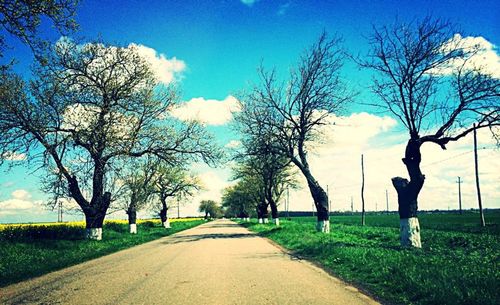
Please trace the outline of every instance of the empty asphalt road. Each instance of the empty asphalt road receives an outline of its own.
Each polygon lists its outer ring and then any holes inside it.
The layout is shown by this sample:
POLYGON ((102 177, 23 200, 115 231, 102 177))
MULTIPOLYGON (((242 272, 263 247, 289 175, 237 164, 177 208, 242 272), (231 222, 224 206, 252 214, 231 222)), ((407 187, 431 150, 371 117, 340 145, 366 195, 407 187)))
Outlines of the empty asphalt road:
POLYGON ((212 304, 298 304, 302 305, 321 304, 377 304, 372 299, 307 262, 291 257, 265 239, 257 236, 246 229, 228 220, 217 220, 186 231, 40 277, 0 289, 0 304, 191 304, 195 305, 212 304))

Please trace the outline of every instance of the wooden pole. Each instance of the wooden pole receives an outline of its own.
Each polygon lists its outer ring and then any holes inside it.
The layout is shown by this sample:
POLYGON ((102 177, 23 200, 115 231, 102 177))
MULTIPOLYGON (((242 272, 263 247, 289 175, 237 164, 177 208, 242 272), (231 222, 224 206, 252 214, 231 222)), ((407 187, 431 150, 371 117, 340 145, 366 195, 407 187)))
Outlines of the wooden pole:
POLYGON ((483 213, 481 196, 480 189, 479 177, 478 168, 478 164, 477 143, 477 139, 476 124, 474 124, 474 129, 473 133, 474 137, 474 147, 475 167, 475 172, 476 184, 478 201, 480 217, 480 224, 483 228, 485 225, 484 215, 483 213))
POLYGON ((290 204, 289 199, 289 187, 287 187, 287 209, 286 208, 287 212, 287 218, 291 217, 289 215, 289 202, 290 204))
POLYGON ((330 217, 330 202, 329 189, 329 185, 327 185, 327 190, 328 206, 328 214, 330 217))
POLYGON ((388 215, 389 213, 389 206, 388 195, 388 191, 387 189, 385 190, 386 196, 386 211, 388 215))
POLYGON ((461 182, 462 184, 461 178, 462 177, 458 176, 458 182, 457 180, 458 186, 458 191, 459 207, 459 214, 462 214, 462 209, 461 192, 461 182))
POLYGON ((364 164, 363 153, 361 156, 362 180, 361 194, 362 204, 362 226, 366 225, 365 224, 365 209, 364 192, 364 164))

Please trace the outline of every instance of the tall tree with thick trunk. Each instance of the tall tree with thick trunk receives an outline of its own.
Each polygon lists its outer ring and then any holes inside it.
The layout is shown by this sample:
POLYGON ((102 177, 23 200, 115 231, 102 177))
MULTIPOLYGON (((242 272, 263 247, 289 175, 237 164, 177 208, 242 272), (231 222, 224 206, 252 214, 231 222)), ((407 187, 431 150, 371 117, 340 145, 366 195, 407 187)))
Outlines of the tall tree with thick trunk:
POLYGON ((306 180, 317 211, 318 231, 329 232, 329 222, 328 199, 326 192, 314 176, 308 163, 308 148, 310 144, 320 140, 320 127, 327 123, 330 115, 340 110, 345 103, 351 100, 352 95, 348 93, 340 78, 340 72, 345 54, 340 47, 341 40, 337 38, 329 39, 324 32, 312 47, 302 55, 297 66, 292 71, 288 82, 278 82, 275 71, 266 72, 262 67, 259 71, 261 83, 243 96, 243 115, 247 116, 247 127, 245 133, 254 134, 258 125, 263 125, 273 137, 272 152, 285 157, 298 168, 306 180))
POLYGON ((152 71, 150 64, 140 55, 135 46, 125 47, 108 46, 101 42, 88 43, 80 45, 68 39, 62 39, 55 45, 36 69, 37 80, 30 82, 29 91, 22 79, 14 77, 10 79, 16 94, 0 100, 0 153, 12 152, 26 153, 29 160, 40 162, 41 167, 49 169, 49 173, 55 173, 67 190, 66 195, 75 200, 85 215, 86 220, 87 236, 93 239, 101 239, 102 224, 112 199, 107 180, 110 169, 116 160, 152 155, 170 164, 177 164, 196 159, 212 162, 217 159, 219 150, 213 146, 211 139, 202 126, 194 122, 182 123, 166 115, 169 109, 176 101, 175 89, 161 85, 152 71))
POLYGON ((402 246, 421 247, 420 228, 417 217, 418 205, 418 196, 424 184, 425 178, 420 168, 422 145, 426 143, 438 144, 444 150, 449 142, 457 141, 476 129, 489 128, 493 131, 500 125, 500 82, 497 71, 492 71, 481 59, 485 49, 471 37, 464 37, 456 32, 450 23, 438 19, 426 18, 420 21, 409 23, 397 23, 390 27, 375 28, 370 40, 371 48, 369 59, 361 64, 378 72, 378 77, 374 79, 373 90, 381 98, 382 103, 373 105, 383 107, 397 117, 408 131, 409 137, 404 156, 402 160, 408 172, 410 179, 396 177, 391 180, 398 194, 400 220, 401 242, 402 246))

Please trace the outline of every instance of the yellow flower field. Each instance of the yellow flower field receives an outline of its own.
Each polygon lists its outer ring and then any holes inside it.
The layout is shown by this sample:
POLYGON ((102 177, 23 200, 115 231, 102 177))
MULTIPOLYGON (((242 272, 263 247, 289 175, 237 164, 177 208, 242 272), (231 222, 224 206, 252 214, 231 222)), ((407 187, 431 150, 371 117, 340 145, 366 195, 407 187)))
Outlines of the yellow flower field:
MULTIPOLYGON (((71 222, 60 222, 32 223, 8 224, 0 224, 0 231, 10 228, 43 227, 57 227, 61 226, 66 227, 85 228, 85 221, 73 221, 71 222)), ((175 218, 169 219, 171 223, 178 222, 194 221, 204 219, 199 217, 200 218, 175 218)), ((159 219, 138 219, 136 224, 141 224, 146 222, 159 224, 161 223, 159 219)), ((105 220, 105 224, 109 223, 124 224, 128 224, 128 220, 105 220)))

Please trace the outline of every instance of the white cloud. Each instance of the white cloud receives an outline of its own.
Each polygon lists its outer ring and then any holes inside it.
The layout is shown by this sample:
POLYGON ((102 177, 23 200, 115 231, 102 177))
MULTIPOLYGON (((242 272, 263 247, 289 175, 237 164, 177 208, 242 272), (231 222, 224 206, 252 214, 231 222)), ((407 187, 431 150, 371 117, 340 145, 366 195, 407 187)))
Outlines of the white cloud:
POLYGON ((13 191, 11 194, 12 198, 17 199, 29 199, 31 196, 27 191, 22 189, 20 189, 13 191))
POLYGON ((174 108, 170 111, 171 115, 182 120, 195 120, 208 125, 223 125, 229 122, 232 118, 232 113, 237 112, 241 110, 239 101, 233 96, 229 95, 223 101, 212 99, 205 99, 201 97, 192 99, 174 108))
POLYGON ((481 36, 473 37, 474 36, 463 37, 459 34, 455 34, 454 37, 442 46, 443 51, 458 47, 463 49, 468 52, 474 52, 474 55, 468 57, 465 63, 463 59, 459 60, 457 59, 447 62, 445 66, 440 67, 431 71, 431 73, 440 74, 450 74, 458 68, 463 66, 467 69, 481 68, 486 73, 496 78, 500 78, 500 57, 497 53, 496 46, 481 36))
POLYGON ((2 159, 10 161, 22 161, 26 159, 26 154, 22 153, 10 152, 6 152, 2 156, 1 155, 2 159))
MULTIPOLYGON (((131 43, 124 49, 130 51, 134 50, 149 64, 156 77, 159 82, 166 84, 173 82, 178 74, 185 70, 186 66, 185 62, 175 57, 168 59, 166 55, 162 53, 158 53, 155 49, 139 44, 131 43)), ((87 43, 79 45, 75 44, 72 39, 65 36, 63 36, 55 43, 61 53, 71 52, 73 48, 79 48, 85 50, 91 47, 102 53, 100 57, 92 62, 87 69, 93 73, 99 73, 102 71, 102 67, 107 61, 116 59, 117 50, 122 48, 115 46, 106 46, 103 44, 87 43)), ((130 73, 130 72, 122 67, 118 67, 113 72, 119 80, 122 75, 130 73)))
MULTIPOLYGON (((102 110, 101 108, 93 105, 73 104, 64 109, 63 116, 62 128, 73 129, 79 131, 88 129, 97 122, 98 115, 102 110)), ((138 118, 134 116, 121 113, 116 111, 113 111, 104 116, 108 122, 112 122, 111 131, 109 134, 113 134, 115 137, 127 139, 130 134, 130 131, 136 127, 138 123, 138 118)))
POLYGON ((259 1, 260 0, 240 0, 241 2, 242 3, 250 7, 254 5, 255 3, 259 1))
MULTIPOLYGON (((365 178, 365 204, 367 210, 385 210, 386 203, 385 190, 388 189, 390 210, 397 211, 397 196, 390 179, 395 176, 408 177, 407 171, 401 160, 404 155, 405 145, 408 139, 406 133, 397 131, 397 123, 391 118, 362 113, 358 113, 345 117, 331 118, 338 124, 325 127, 324 143, 310 148, 315 152, 309 155, 309 161, 313 175, 325 189, 328 185, 333 211, 350 211, 350 201, 352 196, 355 210, 361 210, 361 154, 364 154, 365 178)), ((448 144, 448 150, 442 150, 439 146, 429 143, 422 146, 422 171, 427 177, 419 199, 419 210, 457 208, 458 197, 456 180, 459 175, 464 182, 462 186, 462 202, 464 209, 477 208, 472 147, 472 137, 468 136, 460 141, 448 144)), ((479 151, 479 163, 483 206, 487 208, 499 208, 500 196, 500 151, 493 149, 494 142, 486 129, 478 132, 479 147, 487 147, 479 151)), ((299 172, 302 189, 290 192, 290 209, 312 211, 312 199, 304 179, 299 172)))
POLYGON ((387 116, 381 117, 364 112, 360 113, 354 113, 347 117, 345 116, 339 116, 332 115, 327 118, 328 125, 323 125, 320 131, 324 144, 317 147, 322 150, 329 149, 341 146, 349 146, 351 149, 356 148, 360 150, 368 144, 368 140, 381 133, 389 130, 397 125, 397 121, 392 118, 387 116))
POLYGON ((0 216, 13 215, 18 213, 22 213, 27 211, 32 212, 38 209, 39 206, 37 206, 40 202, 31 200, 31 194, 23 189, 16 189, 11 194, 11 198, 0 202, 0 216))
POLYGON ((242 143, 241 142, 241 141, 236 140, 232 140, 228 142, 225 146, 227 148, 235 148, 240 147, 242 143))
MULTIPOLYGON (((200 180, 204 188, 193 197, 186 200, 181 201, 181 216, 196 215, 201 215, 198 211, 199 204, 203 200, 213 200, 220 203, 223 189, 235 183, 236 182, 230 180, 231 176, 230 166, 226 164, 225 168, 212 168, 202 163, 195 163, 191 165, 191 170, 200 180)), ((171 209, 172 216, 176 216, 176 209, 171 209)))
POLYGON ((131 43, 128 48, 136 48, 138 52, 151 66, 158 80, 164 84, 168 84, 175 80, 175 75, 185 70, 186 66, 185 62, 174 57, 169 60, 164 53, 158 53, 155 49, 139 44, 131 43))

